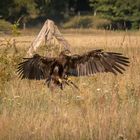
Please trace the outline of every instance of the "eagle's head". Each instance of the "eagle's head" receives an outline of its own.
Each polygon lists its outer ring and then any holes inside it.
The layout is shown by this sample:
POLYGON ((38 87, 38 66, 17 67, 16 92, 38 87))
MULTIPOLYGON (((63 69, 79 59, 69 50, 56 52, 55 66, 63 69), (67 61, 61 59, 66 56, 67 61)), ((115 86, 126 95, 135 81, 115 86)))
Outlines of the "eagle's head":
POLYGON ((71 54, 70 50, 65 50, 61 52, 59 56, 59 57, 70 56, 71 56, 71 54))

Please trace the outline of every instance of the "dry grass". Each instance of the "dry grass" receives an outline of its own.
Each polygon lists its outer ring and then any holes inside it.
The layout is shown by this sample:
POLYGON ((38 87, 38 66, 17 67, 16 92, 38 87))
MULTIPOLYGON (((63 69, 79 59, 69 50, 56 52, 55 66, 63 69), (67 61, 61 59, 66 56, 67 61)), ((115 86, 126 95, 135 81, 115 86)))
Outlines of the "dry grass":
MULTIPOLYGON (((17 43, 18 50, 9 47, 8 49, 1 47, 0 60, 0 139, 3 140, 62 140, 127 140, 140 140, 140 64, 140 47, 140 36, 134 34, 124 33, 115 33, 103 32, 97 36, 90 34, 80 34, 78 33, 65 35, 69 42, 73 44, 72 51, 78 53, 97 48, 103 48, 106 50, 111 50, 121 52, 130 58, 131 63, 124 75, 115 76, 111 74, 98 74, 93 77, 73 78, 73 81, 78 85, 82 92, 77 92, 74 88, 66 87, 64 91, 56 90, 54 95, 46 87, 43 81, 31 81, 25 80, 21 81, 17 77, 15 70, 17 63, 21 61, 22 56, 24 56, 28 46, 29 46, 29 42, 23 43, 17 43)), ((18 40, 31 41, 34 36, 22 36, 15 39, 18 40)), ((2 41, 3 37, 0 38, 2 41)))

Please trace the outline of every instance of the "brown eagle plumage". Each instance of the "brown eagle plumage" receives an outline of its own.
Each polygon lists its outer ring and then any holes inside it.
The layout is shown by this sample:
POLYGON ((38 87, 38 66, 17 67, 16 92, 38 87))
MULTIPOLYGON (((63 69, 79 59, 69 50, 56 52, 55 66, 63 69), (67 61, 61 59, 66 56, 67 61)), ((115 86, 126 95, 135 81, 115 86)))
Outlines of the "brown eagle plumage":
POLYGON ((124 67, 129 65, 129 58, 128 58, 124 56, 120 53, 110 52, 105 52, 102 50, 93 50, 88 52, 81 55, 71 55, 70 51, 66 50, 62 51, 58 57, 44 57, 37 54, 36 54, 31 58, 24 58, 24 61, 18 65, 18 73, 22 79, 33 79, 38 80, 45 79, 49 87, 52 82, 54 83, 52 84, 58 85, 62 90, 63 88, 63 84, 71 84, 77 87, 72 81, 68 81, 68 77, 71 76, 77 76, 75 77, 82 76, 92 76, 96 73, 106 72, 110 72, 116 75, 121 72, 121 74, 125 71, 124 67))

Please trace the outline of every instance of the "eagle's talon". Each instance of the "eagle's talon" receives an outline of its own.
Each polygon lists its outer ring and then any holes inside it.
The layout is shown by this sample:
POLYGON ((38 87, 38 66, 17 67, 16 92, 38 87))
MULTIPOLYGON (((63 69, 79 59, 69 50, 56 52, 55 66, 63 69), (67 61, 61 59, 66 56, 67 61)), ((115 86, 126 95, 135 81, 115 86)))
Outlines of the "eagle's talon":
POLYGON ((69 77, 66 79, 69 83, 71 80, 71 78, 69 77))
POLYGON ((62 85, 62 79, 59 78, 58 80, 60 84, 61 83, 62 85))

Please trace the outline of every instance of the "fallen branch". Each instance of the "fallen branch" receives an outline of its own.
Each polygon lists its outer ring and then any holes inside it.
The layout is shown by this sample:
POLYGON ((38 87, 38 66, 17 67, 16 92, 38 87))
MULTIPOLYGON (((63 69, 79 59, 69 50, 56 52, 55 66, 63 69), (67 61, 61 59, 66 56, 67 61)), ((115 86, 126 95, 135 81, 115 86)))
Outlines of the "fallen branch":
POLYGON ((37 49, 41 44, 41 43, 45 42, 45 46, 48 43, 49 44, 51 40, 55 38, 61 46, 65 48, 64 49, 70 50, 70 45, 60 32, 57 27, 54 23, 53 21, 48 19, 44 24, 41 30, 38 35, 33 42, 32 42, 30 47, 27 53, 28 56, 32 56, 33 54, 34 53, 35 53, 37 49))

